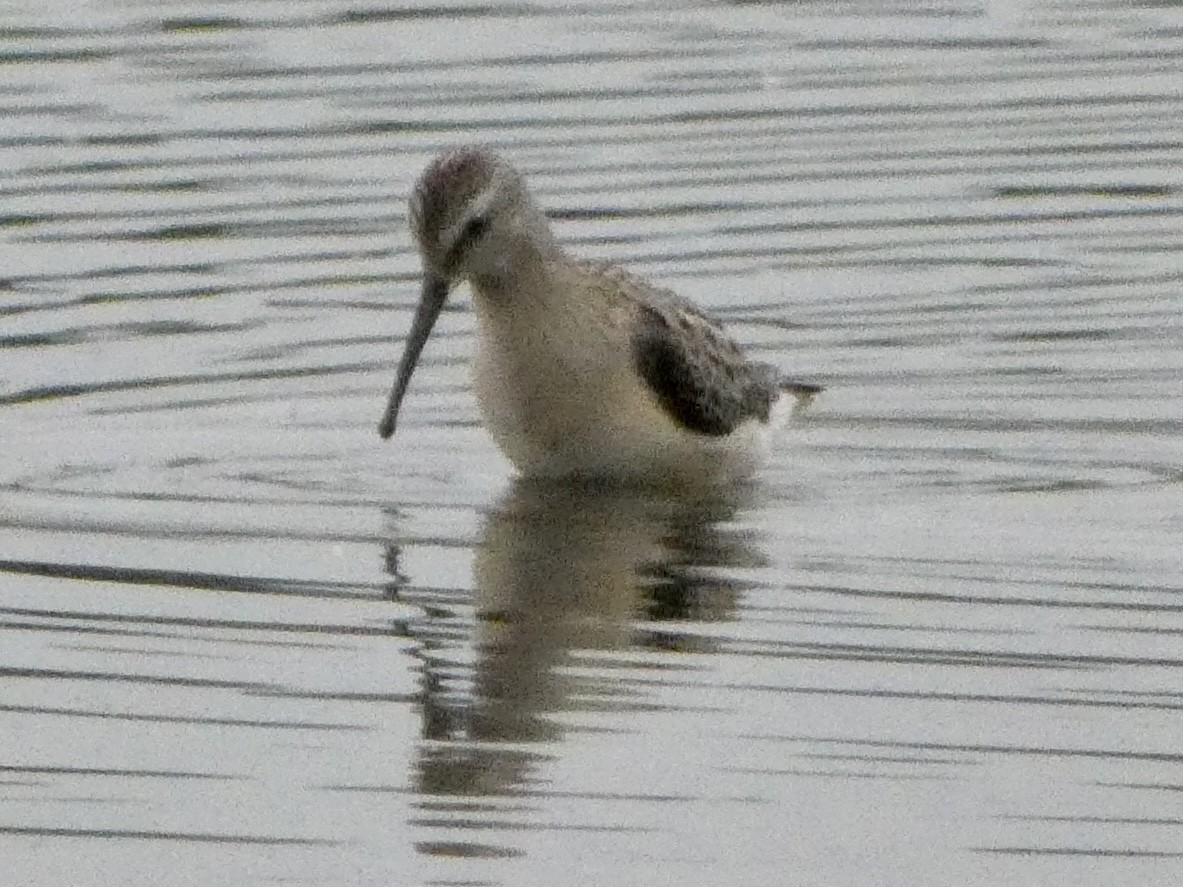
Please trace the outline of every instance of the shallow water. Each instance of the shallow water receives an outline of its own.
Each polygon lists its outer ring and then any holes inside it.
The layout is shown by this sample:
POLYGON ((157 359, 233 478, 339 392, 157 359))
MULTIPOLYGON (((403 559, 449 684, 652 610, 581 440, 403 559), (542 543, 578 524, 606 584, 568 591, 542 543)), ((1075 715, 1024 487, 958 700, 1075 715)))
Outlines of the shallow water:
POLYGON ((0 638, 0 853, 10 884, 750 884, 1174 885, 1183 862, 1183 557, 1180 553, 1183 194, 1183 7, 1171 4, 877 3, 401 7, 342 3, 128 3, 8 3, 0 13, 0 638), (517 483, 478 423, 467 372, 475 324, 465 298, 443 316, 389 445, 374 432, 418 288, 402 207, 410 182, 437 151, 466 140, 494 144, 524 169, 574 252, 624 263, 717 311, 756 354, 828 389, 784 435, 754 486, 721 503, 517 483))

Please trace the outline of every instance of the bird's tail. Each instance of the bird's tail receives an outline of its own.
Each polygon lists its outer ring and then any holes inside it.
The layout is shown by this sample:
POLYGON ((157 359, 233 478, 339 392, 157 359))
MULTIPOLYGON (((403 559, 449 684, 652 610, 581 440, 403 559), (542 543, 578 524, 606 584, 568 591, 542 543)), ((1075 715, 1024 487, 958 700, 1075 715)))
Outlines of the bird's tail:
POLYGON ((823 386, 787 379, 780 379, 779 386, 782 390, 799 398, 812 398, 824 390, 823 386))
POLYGON ((814 399, 824 388, 820 385, 782 378, 778 383, 781 389, 795 398, 792 408, 791 414, 795 416, 808 408, 814 399))

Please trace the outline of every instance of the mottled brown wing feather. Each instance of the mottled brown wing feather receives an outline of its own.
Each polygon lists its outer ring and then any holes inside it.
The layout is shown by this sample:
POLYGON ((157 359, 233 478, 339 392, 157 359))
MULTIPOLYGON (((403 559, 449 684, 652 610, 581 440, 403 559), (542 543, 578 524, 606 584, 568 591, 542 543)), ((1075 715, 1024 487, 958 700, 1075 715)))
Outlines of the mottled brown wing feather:
POLYGON ((668 307, 650 304, 639 304, 633 340, 633 353, 636 369, 669 416, 687 430, 708 436, 725 436, 748 419, 767 421, 778 391, 775 369, 767 365, 748 363, 738 348, 714 322, 679 300, 668 307))

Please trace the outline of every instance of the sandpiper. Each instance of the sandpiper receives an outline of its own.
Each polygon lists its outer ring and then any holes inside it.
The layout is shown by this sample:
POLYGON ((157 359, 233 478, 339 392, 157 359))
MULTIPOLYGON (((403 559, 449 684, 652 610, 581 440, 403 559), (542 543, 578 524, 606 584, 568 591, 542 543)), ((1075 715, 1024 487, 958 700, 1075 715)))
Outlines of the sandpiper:
POLYGON ((524 475, 712 483, 745 477, 756 465, 768 432, 786 412, 786 403, 810 399, 819 387, 783 379, 772 365, 748 361, 719 323, 682 298, 611 265, 574 259, 560 245, 520 174, 500 156, 480 147, 459 147, 436 158, 422 174, 410 198, 409 221, 423 261, 421 297, 379 432, 384 439, 393 435, 400 406, 423 347, 453 285, 467 279, 472 291, 480 334, 474 370, 476 395, 484 421, 499 447, 524 475))

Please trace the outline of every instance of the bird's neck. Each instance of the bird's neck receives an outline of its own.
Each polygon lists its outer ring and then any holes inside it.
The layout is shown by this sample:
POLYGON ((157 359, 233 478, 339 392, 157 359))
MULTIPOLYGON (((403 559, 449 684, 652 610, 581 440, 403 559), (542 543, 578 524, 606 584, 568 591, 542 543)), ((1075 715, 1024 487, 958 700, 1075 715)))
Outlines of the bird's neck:
POLYGON ((542 242, 536 237, 506 244, 497 261, 470 273, 469 280, 476 298, 485 302, 491 308, 516 306, 532 302, 545 301, 555 293, 555 270, 558 265, 569 260, 552 237, 542 242))

